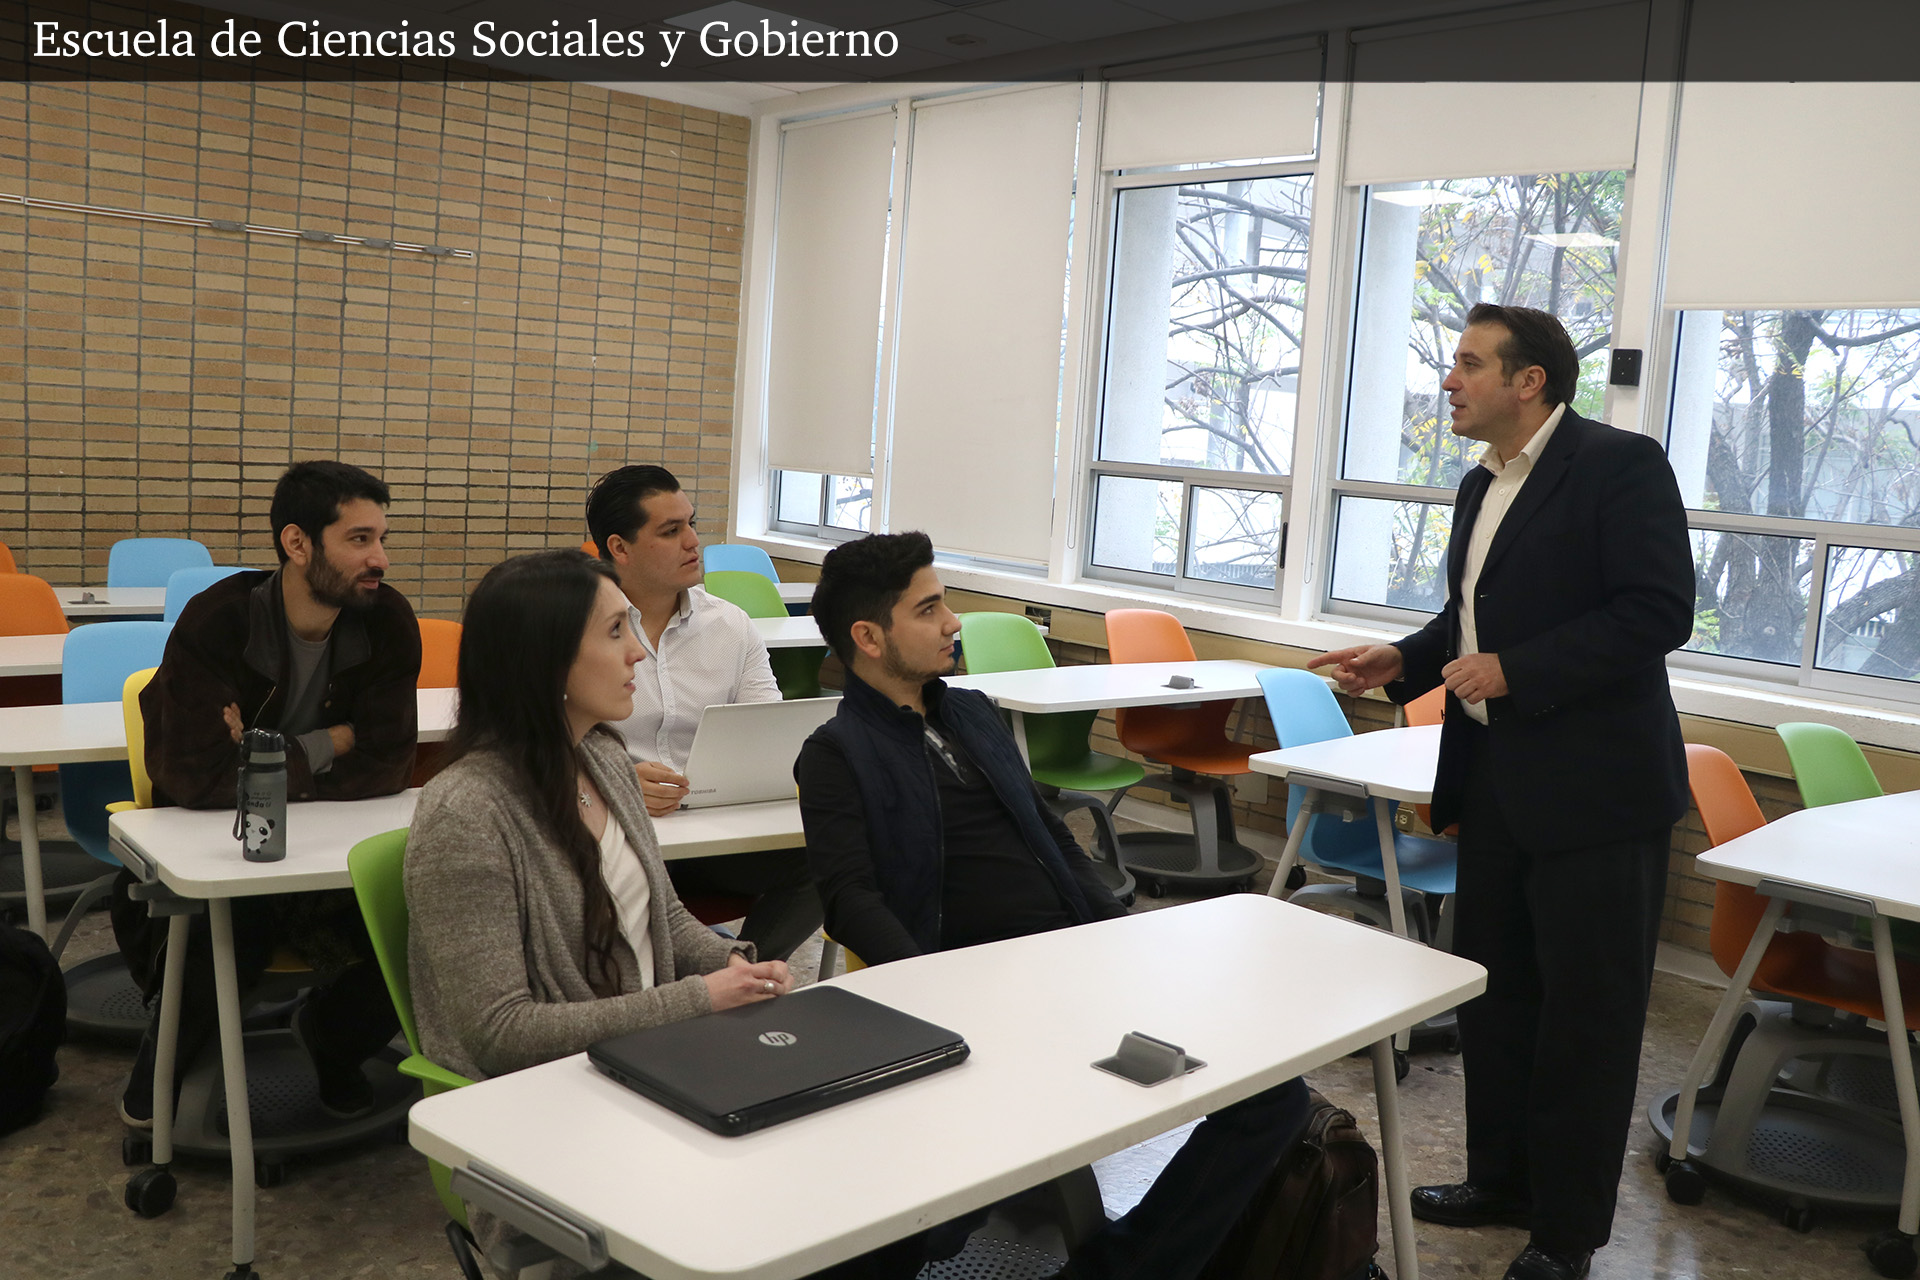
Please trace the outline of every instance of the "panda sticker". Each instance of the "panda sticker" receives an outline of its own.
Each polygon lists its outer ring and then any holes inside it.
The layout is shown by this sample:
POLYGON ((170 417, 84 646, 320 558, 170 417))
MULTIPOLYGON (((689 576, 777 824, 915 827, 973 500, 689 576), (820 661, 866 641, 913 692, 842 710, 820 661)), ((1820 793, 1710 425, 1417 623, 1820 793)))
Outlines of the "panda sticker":
POLYGON ((243 846, 244 856, 248 858, 257 858, 265 849, 274 829, 273 820, 259 813, 247 812, 244 817, 244 831, 243 846))

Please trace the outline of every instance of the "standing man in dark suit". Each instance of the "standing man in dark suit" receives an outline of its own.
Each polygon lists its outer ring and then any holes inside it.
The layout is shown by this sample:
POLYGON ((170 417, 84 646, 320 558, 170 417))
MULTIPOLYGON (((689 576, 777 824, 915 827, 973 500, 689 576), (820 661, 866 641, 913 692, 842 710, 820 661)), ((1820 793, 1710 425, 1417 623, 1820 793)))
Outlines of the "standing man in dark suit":
POLYGON ((1578 359, 1560 322, 1540 310, 1484 304, 1472 308, 1444 389, 1452 407, 1452 431, 1488 445, 1460 485, 1447 557, 1448 603, 1423 629, 1391 645, 1361 646, 1320 655, 1349 695, 1383 685, 1400 702, 1444 683, 1449 692, 1432 807, 1434 828, 1461 827, 1455 951, 1488 967, 1487 992, 1460 1008, 1468 1125, 1466 1182, 1414 1190, 1413 1214, 1444 1225, 1528 1225, 1532 1240, 1506 1271, 1506 1280, 1578 1280, 1609 1236, 1631 1115, 1673 826, 1688 805, 1684 749, 1663 658, 1691 635, 1694 581, 1685 514, 1674 476, 1658 442, 1582 418, 1567 406, 1577 386, 1578 359))

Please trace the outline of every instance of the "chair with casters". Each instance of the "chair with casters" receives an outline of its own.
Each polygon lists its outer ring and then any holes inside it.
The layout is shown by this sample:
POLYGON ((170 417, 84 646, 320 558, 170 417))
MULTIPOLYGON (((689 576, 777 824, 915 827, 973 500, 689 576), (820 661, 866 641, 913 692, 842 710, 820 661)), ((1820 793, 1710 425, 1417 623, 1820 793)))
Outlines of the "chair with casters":
MULTIPOLYGON (((785 618, 789 616, 786 605, 780 598, 775 580, 758 572, 735 570, 709 570, 705 577, 705 587, 710 594, 734 604, 754 618, 785 618)), ((785 699, 821 697, 819 671, 827 652, 825 647, 780 648, 768 652, 772 671, 785 699)))
MULTIPOLYGON (((1100 878, 1119 900, 1127 900, 1134 891, 1134 878, 1121 866, 1119 839, 1108 803, 1087 792, 1118 793, 1145 780, 1145 770, 1135 762, 1092 750, 1088 736, 1098 714, 1097 710, 1051 714, 1012 714, 1015 734, 1034 779, 1051 809, 1060 817, 1081 808, 1092 814, 1100 878)), ((959 615, 968 674, 1054 667, 1053 657, 1040 630, 1023 615, 1003 612, 972 612, 959 615)))
MULTIPOLYGON (((17 573, 0 574, 0 636, 65 635, 71 631, 57 594, 51 585, 37 575, 17 573)), ((0 706, 56 705, 62 699, 59 674, 0 677, 0 706)))
POLYGON ((418 623, 422 648, 421 664, 417 684, 417 688, 456 688, 458 683, 458 654, 462 631, 461 622, 431 618, 419 618, 418 623))
MULTIPOLYGON (((258 982, 240 991, 257 1186, 264 1188, 280 1185, 292 1157, 367 1143, 395 1133, 420 1091, 397 1071, 398 1055, 385 1048, 363 1065, 376 1102, 369 1112, 347 1119, 338 1118, 321 1108, 311 1059, 288 1024, 303 994, 323 975, 301 954, 286 945, 279 946, 258 982)), ((225 1087, 219 1035, 215 1034, 191 1060, 176 1062, 172 1152, 224 1161, 229 1158, 225 1087)), ((144 753, 144 720, 138 698, 155 671, 146 669, 127 678, 123 698, 134 800, 112 808, 153 808, 154 792, 144 753)), ((127 1206, 143 1217, 159 1216, 173 1204, 173 1182, 167 1161, 133 1173, 124 1195, 127 1206)), ((157 885, 134 885, 132 895, 160 918, 202 914, 203 902, 178 899, 157 885)), ((123 1141, 123 1161, 130 1166, 158 1157, 147 1134, 129 1133, 123 1141)))
POLYGON ((756 573, 777 584, 780 580, 770 555, 762 548, 748 544, 702 544, 703 566, 706 572, 733 571, 756 573))
MULTIPOLYGON (((1381 830, 1391 831, 1402 912, 1411 937, 1446 950, 1452 915, 1443 906, 1456 890, 1458 851, 1452 842, 1399 832, 1393 823, 1397 802, 1315 788, 1320 799, 1299 842, 1298 857, 1322 870, 1353 879, 1351 883, 1309 883, 1286 896, 1307 906, 1325 902, 1388 929, 1395 928, 1381 844, 1381 830)), ((1282 749, 1351 736, 1352 728, 1324 680, 1310 671, 1276 667, 1258 673, 1277 739, 1282 749)), ((1290 836, 1300 821, 1308 785, 1290 784, 1286 824, 1290 836)))
POLYGON ((18 572, 16 560, 9 546, 3 542, 0 542, 0 574, 13 574, 18 572))
MULTIPOLYGON (((109 846, 108 813, 137 806, 130 763, 122 759, 60 764, 59 768, 63 811, 70 837, 91 857, 94 876, 74 900, 51 948, 57 960, 87 912, 108 896, 123 865, 109 846)), ((64 700, 67 704, 113 702, 124 705, 125 692, 131 685, 135 697, 162 658, 170 625, 152 621, 108 621, 79 628, 68 637, 63 663, 64 700)), ((79 963, 66 971, 69 1031, 136 1045, 152 1012, 117 950, 79 963)))
POLYGON ((1879 796, 1884 792, 1858 744, 1838 727, 1812 722, 1788 722, 1777 725, 1805 805, 1810 808, 1879 796))
MULTIPOLYGON (((1121 837, 1122 863, 1153 896, 1160 896, 1169 883, 1206 891, 1248 886, 1264 863, 1260 855, 1237 841, 1230 785, 1223 779, 1252 772, 1248 760, 1257 747, 1228 738, 1225 725, 1235 702, 1224 700, 1172 706, 1121 708, 1115 712, 1117 736, 1125 749, 1171 769, 1168 775, 1147 775, 1138 785, 1165 791, 1188 806, 1194 834, 1128 833, 1121 837)), ((1156 610, 1120 609, 1105 614, 1110 659, 1114 664, 1196 660, 1183 626, 1170 614, 1156 610)), ((1116 809, 1128 788, 1122 788, 1109 803, 1116 809)))
POLYGON ((177 569, 168 575, 165 585, 166 591, 162 621, 169 623, 175 622, 189 600, 223 578, 246 570, 241 566, 221 566, 208 565, 177 569))
POLYGON ((197 540, 184 538, 127 538, 115 542, 110 549, 106 587, 166 587, 171 574, 178 569, 213 566, 212 557, 207 548, 197 540))
MULTIPOLYGON (((1885 1019, 1875 954, 1852 943, 1858 921, 1829 907, 1784 901, 1724 880, 1715 885, 1709 944, 1717 966, 1736 982, 1753 938, 1763 930, 1772 935, 1745 985, 1751 997, 1736 1013, 1711 1080, 1705 1078, 1711 1058, 1696 1058, 1687 1079, 1698 1082, 1683 1157, 1673 1142, 1681 1089, 1662 1092, 1649 1105, 1649 1120, 1666 1144, 1656 1159, 1673 1201, 1698 1204, 1710 1175, 1776 1209, 1784 1225, 1809 1231, 1820 1207, 1894 1210, 1901 1200, 1905 1154, 1887 1032, 1868 1023, 1885 1019)), ((1710 845, 1716 846, 1764 826, 1765 820, 1737 763, 1713 746, 1686 745, 1691 792, 1710 845)), ((1920 1028, 1920 963, 1895 958, 1906 1029, 1920 1028)))

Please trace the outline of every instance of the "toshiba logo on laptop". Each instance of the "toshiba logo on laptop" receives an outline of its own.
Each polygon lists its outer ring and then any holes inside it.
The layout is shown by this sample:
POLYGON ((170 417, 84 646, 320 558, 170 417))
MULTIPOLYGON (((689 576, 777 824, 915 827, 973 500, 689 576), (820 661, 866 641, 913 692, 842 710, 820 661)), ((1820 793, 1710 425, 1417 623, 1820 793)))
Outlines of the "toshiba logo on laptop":
POLYGON ((760 1034, 757 1039, 760 1043, 773 1047, 784 1047, 794 1045, 797 1041, 797 1036, 791 1033, 782 1031, 768 1031, 760 1034))

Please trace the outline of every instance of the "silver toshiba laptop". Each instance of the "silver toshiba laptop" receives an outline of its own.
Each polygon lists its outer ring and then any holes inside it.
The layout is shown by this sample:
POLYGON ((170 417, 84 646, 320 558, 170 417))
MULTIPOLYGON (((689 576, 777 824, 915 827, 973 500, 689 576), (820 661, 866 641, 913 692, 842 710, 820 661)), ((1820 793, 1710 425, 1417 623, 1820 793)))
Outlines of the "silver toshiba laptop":
POLYGON ((812 732, 836 713, 840 698, 836 696, 773 702, 722 704, 707 707, 695 735, 684 772, 690 787, 682 806, 692 808, 791 799, 796 795, 792 769, 802 745, 812 732))

